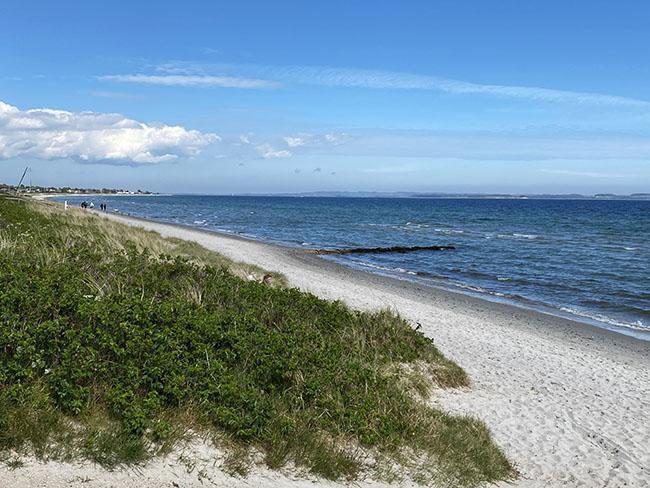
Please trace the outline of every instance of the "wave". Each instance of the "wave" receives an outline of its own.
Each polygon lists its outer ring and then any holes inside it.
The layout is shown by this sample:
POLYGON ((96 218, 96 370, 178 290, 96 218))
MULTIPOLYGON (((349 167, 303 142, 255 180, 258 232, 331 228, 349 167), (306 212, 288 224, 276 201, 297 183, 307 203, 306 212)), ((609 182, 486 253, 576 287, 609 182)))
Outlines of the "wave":
MULTIPOLYGON (((555 309, 573 316, 617 327, 639 331, 650 331, 650 326, 640 319, 632 322, 627 322, 595 312, 586 311, 566 306, 559 306, 531 299, 515 294, 494 290, 473 284, 459 282, 449 277, 423 271, 413 271, 398 267, 387 267, 361 261, 354 261, 360 266, 388 273, 415 276, 427 279, 432 283, 444 280, 445 284, 439 283, 442 287, 452 291, 456 290, 485 297, 494 297, 501 300, 506 300, 510 303, 523 305, 536 309, 540 307, 548 309, 555 309)), ((508 281, 512 278, 504 277, 497 277, 497 281, 508 281)))
POLYGON ((598 313, 591 312, 563 306, 558 308, 564 312, 596 321, 619 327, 640 331, 650 331, 650 326, 646 325, 642 320, 637 320, 633 322, 626 322, 609 317, 598 313))
POLYGON ((463 230, 453 229, 437 228, 432 229, 436 232, 449 235, 450 234, 463 234, 466 232, 463 230))
MULTIPOLYGON (((496 236, 497 238, 506 239, 523 239, 532 240, 537 239, 541 236, 535 234, 511 233, 513 234, 497 234, 496 236)), ((486 239, 487 238, 491 238, 494 236, 491 234, 486 234, 486 239)))

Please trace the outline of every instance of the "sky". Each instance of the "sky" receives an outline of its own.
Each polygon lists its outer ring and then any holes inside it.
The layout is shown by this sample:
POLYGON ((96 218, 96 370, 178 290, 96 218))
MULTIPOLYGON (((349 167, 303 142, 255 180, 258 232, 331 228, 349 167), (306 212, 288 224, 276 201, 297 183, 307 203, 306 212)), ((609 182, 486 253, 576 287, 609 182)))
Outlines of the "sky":
POLYGON ((650 3, 645 1, 466 0, 388 1, 193 1, 1 1, 0 6, 0 182, 16 184, 27 165, 34 185, 113 187, 177 193, 221 194, 326 191, 383 191, 509 193, 650 193, 650 3))

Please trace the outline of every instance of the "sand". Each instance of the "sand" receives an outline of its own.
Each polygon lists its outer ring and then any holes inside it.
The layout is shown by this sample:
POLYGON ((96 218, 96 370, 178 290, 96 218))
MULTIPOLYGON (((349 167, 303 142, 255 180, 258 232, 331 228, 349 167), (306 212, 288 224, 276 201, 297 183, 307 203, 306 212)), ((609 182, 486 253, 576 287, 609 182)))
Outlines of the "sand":
MULTIPOLYGON (((442 351, 468 371, 473 385, 468 389, 435 391, 433 402, 448 411, 476 416, 489 425, 495 439, 521 472, 519 480, 502 486, 531 487, 650 487, 650 350, 650 343, 557 317, 350 269, 321 258, 294 250, 220 234, 112 214, 107 217, 169 236, 195 241, 234 260, 255 264, 284 274, 292 286, 363 309, 392 308, 433 338, 442 351)), ((0 471, 0 486, 82 486, 86 487, 231 486, 334 486, 338 484, 305 479, 257 468, 245 479, 229 477, 220 470, 213 447, 197 444, 189 457, 197 464, 191 471, 175 456, 153 461, 137 469, 108 472, 97 466, 38 462, 30 459, 24 468, 0 471)), ((362 481, 355 486, 383 486, 371 481, 362 481)))

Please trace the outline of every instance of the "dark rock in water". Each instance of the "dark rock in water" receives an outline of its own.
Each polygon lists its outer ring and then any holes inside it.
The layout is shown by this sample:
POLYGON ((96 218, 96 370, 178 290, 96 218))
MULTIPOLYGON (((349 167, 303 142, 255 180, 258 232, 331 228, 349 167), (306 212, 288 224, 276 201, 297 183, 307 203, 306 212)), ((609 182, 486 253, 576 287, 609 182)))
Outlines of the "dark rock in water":
POLYGON ((437 245, 435 246, 415 246, 411 247, 397 246, 389 247, 367 248, 354 248, 332 249, 318 249, 305 251, 309 253, 322 255, 327 254, 352 254, 375 253, 404 253, 420 251, 434 251, 453 250, 456 248, 450 245, 444 246, 437 245))

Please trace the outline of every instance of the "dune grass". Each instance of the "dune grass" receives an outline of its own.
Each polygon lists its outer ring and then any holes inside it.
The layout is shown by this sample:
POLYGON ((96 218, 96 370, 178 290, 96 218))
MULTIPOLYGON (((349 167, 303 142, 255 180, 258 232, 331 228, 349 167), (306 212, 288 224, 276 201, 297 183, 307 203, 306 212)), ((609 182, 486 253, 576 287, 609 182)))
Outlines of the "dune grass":
POLYGON ((272 287, 259 282, 264 270, 230 261, 197 245, 123 225, 73 208, 65 212, 57 206, 0 196, 0 456, 8 466, 19 466, 19 454, 32 454, 44 459, 89 459, 109 468, 143 461, 169 452, 193 435, 209 436, 229 453, 223 468, 242 474, 249 468, 254 453, 270 468, 294 467, 329 479, 354 479, 366 474, 387 479, 407 477, 428 485, 469 486, 513 477, 514 469, 492 440, 486 427, 476 419, 446 414, 423 402, 437 387, 453 388, 469 385, 465 372, 439 352, 432 342, 391 312, 363 313, 284 286, 280 275, 272 287))

